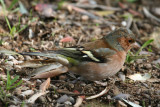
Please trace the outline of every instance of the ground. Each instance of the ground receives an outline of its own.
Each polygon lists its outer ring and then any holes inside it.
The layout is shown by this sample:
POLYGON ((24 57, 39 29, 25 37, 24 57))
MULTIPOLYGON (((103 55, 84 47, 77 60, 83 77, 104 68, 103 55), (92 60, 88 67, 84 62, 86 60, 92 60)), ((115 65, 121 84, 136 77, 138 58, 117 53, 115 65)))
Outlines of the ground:
MULTIPOLYGON (((129 105, 120 98, 123 98, 144 107, 152 106, 153 107, 160 107, 160 44, 160 12, 158 11, 160 2, 155 0, 151 1, 147 0, 113 0, 115 1, 107 0, 73 0, 69 1, 65 0, 46 1, 40 0, 41 1, 32 0, 31 2, 23 0, 14 3, 9 0, 5 0, 5 10, 1 0, 0 32, 0 52, 7 50, 18 52, 28 52, 52 50, 59 48, 68 47, 85 43, 87 42, 96 40, 104 36, 112 30, 122 27, 126 27, 132 30, 136 37, 136 42, 137 46, 129 51, 134 54, 141 48, 146 41, 154 41, 141 50, 139 54, 131 61, 128 59, 121 70, 115 75, 99 82, 77 80, 78 75, 74 75, 68 72, 51 78, 49 86, 42 95, 38 96, 35 102, 29 103, 27 102, 31 96, 39 92, 39 86, 48 79, 36 79, 26 80, 28 74, 36 68, 29 67, 19 68, 17 66, 20 62, 33 59, 47 59, 45 57, 13 55, 13 53, 9 55, 4 54, 0 54, 0 77, 1 75, 0 84, 0 106, 34 106, 53 107, 72 106, 76 103, 76 99, 80 97, 83 101, 81 105, 83 107, 96 107, 125 106, 129 105), (141 81, 131 79, 129 76, 138 73, 142 75, 146 73, 150 77, 145 80, 141 81), (98 94, 105 89, 108 90, 101 96, 87 101, 87 97, 98 94), (20 77, 16 79, 11 86, 7 85, 9 80, 10 75, 12 79, 18 75, 20 77), (20 84, 10 89, 9 87, 14 86, 14 84, 18 84, 20 80, 24 80, 20 84), (17 7, 20 7, 18 11, 14 12, 17 7), (28 90, 30 90, 26 94, 22 93, 28 90)), ((129 57, 131 57, 130 53, 129 57)))

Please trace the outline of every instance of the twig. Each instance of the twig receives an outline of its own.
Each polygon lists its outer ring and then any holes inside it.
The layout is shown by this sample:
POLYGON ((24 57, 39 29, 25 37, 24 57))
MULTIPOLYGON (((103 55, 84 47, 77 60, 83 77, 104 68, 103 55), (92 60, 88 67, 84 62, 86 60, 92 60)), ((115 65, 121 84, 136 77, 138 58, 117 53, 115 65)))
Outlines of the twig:
POLYGON ((78 97, 74 106, 75 107, 79 107, 82 103, 84 99, 84 96, 78 96, 78 97))
POLYGON ((144 7, 143 6, 144 15, 145 13, 146 17, 156 20, 158 22, 160 22, 160 19, 153 15, 144 7))
POLYGON ((110 89, 107 89, 107 86, 103 91, 98 94, 85 98, 88 100, 97 98, 107 93, 110 89))
POLYGON ((133 19, 132 17, 129 17, 127 23, 127 28, 129 29, 131 26, 133 19))
POLYGON ((89 16, 91 19, 101 20, 103 23, 110 25, 117 24, 115 22, 111 22, 107 21, 100 17, 95 15, 94 14, 87 11, 83 9, 70 4, 64 4, 64 6, 63 7, 68 9, 69 11, 73 10, 82 14, 85 15, 89 16))
POLYGON ((104 10, 117 11, 121 11, 122 9, 114 7, 112 7, 101 5, 95 5, 91 4, 93 5, 85 4, 76 4, 72 3, 71 5, 81 8, 86 9, 100 9, 104 10))
POLYGON ((160 70, 160 68, 159 68, 155 65, 153 65, 153 67, 159 70, 160 70))
POLYGON ((135 22, 134 20, 133 22, 133 28, 136 33, 138 36, 139 38, 140 34, 139 30, 135 22))
POLYGON ((79 45, 84 36, 82 35, 81 35, 78 41, 77 45, 79 45))
POLYGON ((92 95, 94 94, 88 93, 89 94, 83 93, 78 93, 70 92, 65 90, 59 89, 57 89, 56 92, 64 94, 66 94, 74 96, 79 96, 84 95, 87 96, 92 95))

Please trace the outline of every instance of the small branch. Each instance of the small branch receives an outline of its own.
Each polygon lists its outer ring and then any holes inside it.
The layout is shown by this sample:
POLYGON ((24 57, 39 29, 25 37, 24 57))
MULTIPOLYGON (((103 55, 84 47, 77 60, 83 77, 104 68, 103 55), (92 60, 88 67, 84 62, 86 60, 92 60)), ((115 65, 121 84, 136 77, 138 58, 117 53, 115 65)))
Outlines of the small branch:
POLYGON ((72 3, 71 5, 81 8, 86 9, 99 9, 104 10, 117 11, 121 11, 122 9, 114 7, 107 6, 101 5, 95 5, 91 4, 93 5, 85 4, 76 4, 72 3))
POLYGON ((144 7, 143 6, 144 15, 145 13, 146 17, 156 20, 158 22, 160 22, 160 19, 153 15, 144 7))
POLYGON ((78 93, 70 92, 65 90, 59 89, 57 89, 56 92, 64 94, 66 94, 74 96, 79 96, 84 95, 87 96, 92 95, 94 94, 90 94, 88 93, 89 94, 82 93, 78 93))
POLYGON ((88 97, 85 99, 89 100, 97 98, 107 93, 110 89, 107 89, 107 86, 103 91, 98 94, 88 97))

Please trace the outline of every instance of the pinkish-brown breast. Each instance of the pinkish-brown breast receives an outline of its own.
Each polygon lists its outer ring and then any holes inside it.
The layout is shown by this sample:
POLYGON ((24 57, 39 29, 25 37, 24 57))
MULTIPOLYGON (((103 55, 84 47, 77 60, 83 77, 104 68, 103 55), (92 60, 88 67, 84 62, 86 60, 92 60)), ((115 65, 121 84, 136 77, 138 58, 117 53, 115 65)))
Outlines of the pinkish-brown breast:
POLYGON ((107 63, 103 63, 89 62, 84 62, 79 65, 80 66, 75 67, 71 67, 70 70, 72 72, 82 76, 86 79, 91 80, 100 80, 116 74, 122 67, 125 61, 126 56, 126 52, 122 51, 120 52, 119 52, 108 59, 109 61, 107 63))

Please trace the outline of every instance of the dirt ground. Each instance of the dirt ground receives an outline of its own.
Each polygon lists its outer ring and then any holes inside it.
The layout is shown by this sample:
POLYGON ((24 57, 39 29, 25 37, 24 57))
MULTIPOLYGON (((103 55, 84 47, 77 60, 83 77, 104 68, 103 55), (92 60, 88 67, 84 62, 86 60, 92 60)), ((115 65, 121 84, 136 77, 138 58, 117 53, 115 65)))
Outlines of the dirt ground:
MULTIPOLYGON (((38 79, 26 80, 28 74, 36 68, 28 67, 19 68, 15 66, 20 62, 33 59, 46 59, 45 57, 33 56, 8 55, 0 54, 0 87, 1 91, 5 92, 6 95, 0 94, 0 107, 5 105, 11 107, 29 106, 38 107, 36 106, 45 107, 70 107, 74 106, 78 98, 81 98, 82 102, 80 101, 82 107, 101 107, 112 106, 121 107, 132 106, 121 99, 126 99, 134 103, 144 107, 160 107, 160 6, 159 8, 160 1, 156 0, 112 0, 57 0, 34 0, 30 1, 22 0, 16 3, 10 11, 6 9, 5 15, 1 5, 0 13, 1 11, 0 20, 0 49, 2 50, 7 49, 16 52, 30 52, 51 50, 59 48, 68 47, 85 43, 89 41, 93 41, 104 36, 111 31, 117 28, 124 27, 131 29, 136 36, 136 41, 137 47, 130 50, 132 53, 136 53, 146 41, 153 39, 154 41, 142 50, 139 54, 140 58, 136 58, 133 62, 125 62, 124 66, 116 75, 98 82, 78 80, 77 81, 78 75, 74 75, 68 72, 51 78, 49 87, 45 91, 43 95, 39 95, 34 102, 30 103, 27 102, 32 96, 39 92, 40 85, 48 79, 38 79), (12 78, 17 75, 21 76, 18 80, 23 80, 23 82, 15 88, 6 90, 7 72, 8 70, 12 78), (141 81, 131 79, 129 76, 136 73, 150 75, 151 77, 145 80, 141 81), (87 97, 98 94, 105 89, 107 90, 104 94, 90 100, 87 97), (6 15, 12 29, 9 29, 5 16, 6 15), (14 13, 12 10, 16 9, 18 6, 20 11, 14 13), (28 94, 24 94, 25 90, 28 94)), ((5 0, 6 7, 8 7, 12 4, 11 0, 5 0)))

